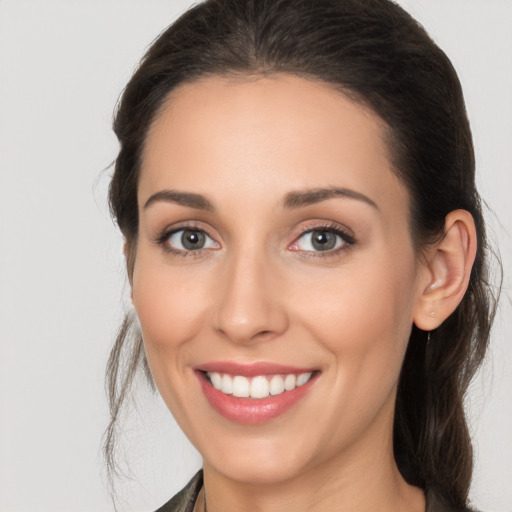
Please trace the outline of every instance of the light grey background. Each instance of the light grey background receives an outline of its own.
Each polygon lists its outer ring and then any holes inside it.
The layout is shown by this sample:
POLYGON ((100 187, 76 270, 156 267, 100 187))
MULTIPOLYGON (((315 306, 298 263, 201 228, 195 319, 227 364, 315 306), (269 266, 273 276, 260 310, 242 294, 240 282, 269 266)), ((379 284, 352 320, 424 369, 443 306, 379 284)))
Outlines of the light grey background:
MULTIPOLYGON (((112 508, 104 485, 100 441, 107 419, 103 385, 103 373, 108 350, 127 302, 120 237, 110 220, 105 200, 109 171, 102 172, 115 157, 117 145, 110 126, 114 103, 144 50, 157 34, 192 2, 188 0, 148 1, 2 0, 0 8, 0 511, 59 512, 106 511, 112 508)), ((510 274, 512 267, 512 171, 512 2, 508 0, 404 0, 400 2, 424 24, 452 59, 463 83, 475 139, 481 192, 496 214, 489 216, 492 237, 499 242, 506 274, 502 301, 489 360, 473 386, 468 401, 476 452, 476 473, 471 495, 475 505, 487 512, 512 512, 512 337, 510 274)), ((119 484, 121 510, 154 510, 180 488, 201 464, 159 400, 142 391, 126 426, 125 444, 133 477, 119 484)))

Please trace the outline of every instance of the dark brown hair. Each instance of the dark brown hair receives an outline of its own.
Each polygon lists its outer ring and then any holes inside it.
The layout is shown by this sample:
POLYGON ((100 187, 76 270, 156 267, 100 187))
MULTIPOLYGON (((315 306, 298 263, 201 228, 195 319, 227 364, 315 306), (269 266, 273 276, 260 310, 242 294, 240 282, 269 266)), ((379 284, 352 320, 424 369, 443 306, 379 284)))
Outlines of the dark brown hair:
MULTIPOLYGON (((145 137, 169 93, 179 85, 210 75, 289 73, 326 83, 354 100, 373 109, 388 127, 388 142, 396 172, 411 194, 410 227, 417 250, 443 235, 445 215, 458 208, 471 212, 477 228, 478 250, 468 289, 458 309, 430 336, 413 326, 399 382, 394 425, 394 451, 398 468, 409 483, 436 491, 449 505, 465 507, 472 473, 472 451, 463 405, 466 389, 486 351, 496 303, 488 282, 486 235, 479 196, 475 187, 475 165, 472 139, 459 80, 449 60, 416 21, 399 6, 388 0, 209 0, 190 9, 158 37, 148 51, 124 91, 115 116, 114 129, 121 145, 110 187, 110 208, 127 242, 127 264, 129 278, 133 269, 138 229, 137 185, 145 137)), ((143 368, 152 383, 140 334, 133 326, 133 320, 127 317, 114 344, 106 373, 112 420, 106 433, 105 450, 109 467, 114 468, 113 452, 119 413, 138 368, 143 368)))

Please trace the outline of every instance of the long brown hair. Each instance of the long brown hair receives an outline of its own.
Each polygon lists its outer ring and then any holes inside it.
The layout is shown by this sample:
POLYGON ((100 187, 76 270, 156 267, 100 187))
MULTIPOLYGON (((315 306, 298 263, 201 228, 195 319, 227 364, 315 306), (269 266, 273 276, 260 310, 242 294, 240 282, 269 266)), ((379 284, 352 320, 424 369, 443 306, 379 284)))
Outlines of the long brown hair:
MULTIPOLYGON (((110 208, 127 242, 127 265, 129 278, 133 270, 138 230, 137 184, 144 141, 166 98, 175 87, 208 75, 290 73, 327 83, 350 98, 371 108, 382 118, 388 129, 388 142, 396 172, 409 191, 411 199, 410 228, 417 251, 443 233, 445 215, 458 208, 471 212, 477 228, 478 250, 467 292, 456 311, 430 335, 413 327, 400 378, 394 424, 394 447, 396 463, 405 479, 413 485, 434 490, 448 503, 459 508, 466 506, 472 471, 472 450, 463 405, 468 384, 484 357, 495 310, 495 298, 488 282, 487 245, 480 199, 475 186, 475 164, 472 139, 460 83, 448 58, 410 15, 390 0, 208 0, 187 11, 155 40, 125 89, 115 115, 114 130, 121 144, 110 188, 110 208)), ((105 451, 109 468, 115 469, 114 451, 118 416, 137 370, 142 368, 152 383, 140 334, 128 316, 119 332, 108 363, 107 384, 111 416, 105 439, 105 451)))

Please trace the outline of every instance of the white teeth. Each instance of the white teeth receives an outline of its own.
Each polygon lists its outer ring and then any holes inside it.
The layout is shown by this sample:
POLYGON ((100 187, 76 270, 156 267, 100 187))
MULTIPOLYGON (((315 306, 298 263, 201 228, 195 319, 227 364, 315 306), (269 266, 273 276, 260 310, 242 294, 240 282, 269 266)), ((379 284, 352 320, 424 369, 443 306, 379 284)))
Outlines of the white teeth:
POLYGON ((222 376, 218 373, 214 372, 209 374, 210 378, 210 379, 214 388, 218 390, 221 390, 222 386, 222 376))
POLYGON ((222 376, 221 391, 225 394, 232 394, 233 392, 233 382, 232 377, 226 374, 222 376))
POLYGON ((238 397, 250 397, 250 385, 249 381, 246 377, 240 376, 235 376, 233 379, 233 396, 238 397))
POLYGON ((251 398, 266 398, 269 394, 269 383, 266 378, 262 376, 259 376, 252 379, 250 386, 250 394, 251 398))
POLYGON ((311 372, 301 374, 297 377, 297 381, 296 384, 298 387, 303 385, 307 383, 310 379, 312 375, 312 372, 311 372))
POLYGON ((296 376, 293 374, 288 374, 285 379, 284 382, 284 387, 286 391, 288 391, 293 390, 296 386, 296 376))
POLYGON ((271 395, 277 395, 282 393, 285 391, 284 380, 280 375, 274 375, 270 381, 269 387, 269 391, 271 395))
POLYGON ((271 395, 278 395, 286 391, 290 391, 305 384, 311 379, 313 372, 304 373, 297 375, 293 374, 281 375, 274 375, 270 378, 262 375, 253 377, 252 379, 242 376, 232 376, 228 374, 221 374, 217 372, 206 372, 209 378, 213 387, 225 394, 240 397, 259 399, 265 398, 271 395))

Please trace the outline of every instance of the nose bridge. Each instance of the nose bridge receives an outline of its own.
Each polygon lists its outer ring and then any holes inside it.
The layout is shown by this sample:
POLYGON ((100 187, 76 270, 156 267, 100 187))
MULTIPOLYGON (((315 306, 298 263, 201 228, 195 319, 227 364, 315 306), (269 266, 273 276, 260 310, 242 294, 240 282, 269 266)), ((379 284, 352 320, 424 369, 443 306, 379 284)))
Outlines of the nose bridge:
POLYGON ((251 342, 263 336, 267 337, 281 333, 287 328, 288 322, 286 312, 279 295, 275 264, 262 249, 248 247, 235 250, 227 257, 225 266, 222 273, 222 285, 219 295, 217 325, 217 329, 233 341, 240 343, 251 342))

